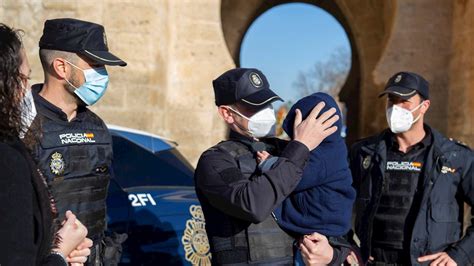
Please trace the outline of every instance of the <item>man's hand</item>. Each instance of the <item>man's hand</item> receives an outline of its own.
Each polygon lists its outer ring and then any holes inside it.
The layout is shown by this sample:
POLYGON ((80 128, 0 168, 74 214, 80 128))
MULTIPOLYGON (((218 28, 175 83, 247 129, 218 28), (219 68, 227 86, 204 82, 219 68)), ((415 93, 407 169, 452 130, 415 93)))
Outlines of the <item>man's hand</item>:
POLYGON ((302 116, 301 111, 297 108, 294 124, 294 140, 298 141, 302 143, 307 146, 310 151, 314 149, 327 137, 337 131, 337 127, 332 125, 339 119, 339 115, 333 115, 336 113, 336 109, 332 108, 325 112, 321 116, 317 117, 325 105, 325 102, 321 102, 317 105, 316 105, 306 119, 302 122, 302 116))
POLYGON ((429 266, 457 266, 457 263, 445 252, 434 253, 436 254, 426 255, 418 258, 418 261, 421 262, 432 261, 429 266))
POLYGON ((300 242, 300 248, 301 252, 305 265, 310 266, 321 265, 325 265, 329 264, 332 260, 334 251, 328 242, 328 240, 325 236, 318 233, 314 233, 310 235, 305 235, 300 242))
POLYGON ((270 157, 270 154, 266 151, 258 151, 257 154, 257 163, 260 163, 266 160, 270 157))

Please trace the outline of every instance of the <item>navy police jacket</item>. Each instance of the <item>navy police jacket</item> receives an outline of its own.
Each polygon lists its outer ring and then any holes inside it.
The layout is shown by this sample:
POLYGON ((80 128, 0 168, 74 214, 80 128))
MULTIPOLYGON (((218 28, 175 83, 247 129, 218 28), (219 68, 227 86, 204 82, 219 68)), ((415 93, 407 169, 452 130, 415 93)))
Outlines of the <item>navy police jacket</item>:
MULTIPOLYGON (((417 258, 421 256, 445 251, 459 265, 467 265, 474 262, 474 225, 469 226, 464 237, 462 237, 463 225, 463 202, 467 202, 471 207, 474 202, 474 153, 466 146, 448 139, 432 128, 433 143, 428 149, 427 159, 424 163, 425 167, 422 188, 422 199, 412 232, 409 249, 411 264, 418 265, 417 258)), ((353 145, 350 154, 350 164, 357 194, 355 209, 356 214, 355 229, 361 243, 361 252, 365 261, 370 256, 373 219, 377 209, 384 184, 384 174, 386 166, 387 154, 384 139, 387 129, 379 135, 367 138, 353 145)))

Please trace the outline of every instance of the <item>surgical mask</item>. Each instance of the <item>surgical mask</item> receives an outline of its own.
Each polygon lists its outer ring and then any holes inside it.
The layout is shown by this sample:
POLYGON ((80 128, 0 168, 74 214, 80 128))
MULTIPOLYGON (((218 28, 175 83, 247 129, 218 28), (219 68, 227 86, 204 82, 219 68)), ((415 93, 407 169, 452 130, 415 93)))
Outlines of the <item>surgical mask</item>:
POLYGON ((236 110, 231 108, 229 108, 240 116, 249 121, 248 124, 248 133, 252 136, 256 138, 266 137, 273 133, 274 133, 276 120, 275 113, 273 107, 270 105, 251 116, 250 118, 242 114, 236 110))
POLYGON ((414 119, 413 112, 420 108, 422 106, 423 102, 411 111, 393 104, 391 107, 386 110, 386 115, 388 124, 390 128, 393 133, 402 133, 408 131, 415 122, 421 117, 421 112, 418 117, 414 119))
POLYGON ((37 114, 33 96, 32 94, 32 90, 29 88, 24 88, 23 86, 23 90, 26 91, 26 92, 22 101, 20 105, 21 115, 21 128, 19 136, 22 140, 30 127, 37 114))
POLYGON ((78 88, 73 85, 69 80, 65 79, 68 84, 75 88, 74 93, 86 104, 90 106, 96 103, 105 93, 109 81, 108 74, 105 67, 93 68, 84 70, 73 64, 67 61, 65 61, 76 68, 80 70, 84 73, 85 83, 78 88))

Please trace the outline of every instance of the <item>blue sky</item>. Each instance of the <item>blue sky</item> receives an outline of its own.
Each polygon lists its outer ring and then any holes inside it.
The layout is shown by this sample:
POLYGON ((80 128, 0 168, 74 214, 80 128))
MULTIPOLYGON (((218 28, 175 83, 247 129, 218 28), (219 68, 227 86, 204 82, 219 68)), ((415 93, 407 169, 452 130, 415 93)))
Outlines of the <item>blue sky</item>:
POLYGON ((300 71, 308 71, 317 61, 325 61, 333 51, 339 47, 345 48, 350 52, 350 44, 346 33, 337 20, 324 10, 312 5, 300 3, 291 3, 277 6, 269 10, 256 19, 250 27, 243 39, 240 56, 241 67, 251 67, 260 69, 267 77, 273 90, 282 97, 285 101, 298 99, 298 94, 292 85, 300 71))

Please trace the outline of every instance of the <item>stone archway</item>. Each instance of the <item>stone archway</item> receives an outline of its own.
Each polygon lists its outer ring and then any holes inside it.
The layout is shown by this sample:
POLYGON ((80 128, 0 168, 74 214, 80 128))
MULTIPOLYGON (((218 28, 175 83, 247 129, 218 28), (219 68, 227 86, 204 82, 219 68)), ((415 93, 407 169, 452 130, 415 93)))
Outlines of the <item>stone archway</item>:
POLYGON ((315 5, 325 10, 336 18, 346 31, 351 44, 352 56, 352 66, 347 80, 340 93, 340 100, 346 104, 349 111, 347 119, 348 133, 347 142, 352 143, 365 133, 366 125, 360 122, 364 111, 361 101, 367 93, 366 90, 378 90, 380 86, 373 85, 371 74, 383 52, 389 34, 394 13, 394 7, 392 2, 382 1, 367 1, 355 3, 344 1, 327 1, 321 0, 317 1, 253 0, 246 1, 230 0, 222 0, 221 7, 222 28, 228 49, 235 63, 239 66, 239 56, 241 43, 245 33, 255 19, 269 9, 280 4, 295 2, 302 2, 315 5))

